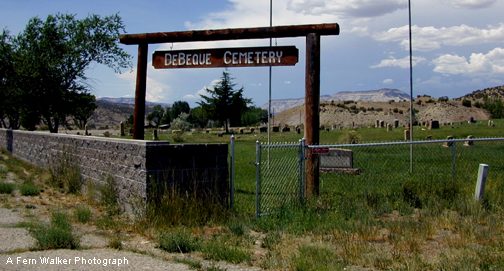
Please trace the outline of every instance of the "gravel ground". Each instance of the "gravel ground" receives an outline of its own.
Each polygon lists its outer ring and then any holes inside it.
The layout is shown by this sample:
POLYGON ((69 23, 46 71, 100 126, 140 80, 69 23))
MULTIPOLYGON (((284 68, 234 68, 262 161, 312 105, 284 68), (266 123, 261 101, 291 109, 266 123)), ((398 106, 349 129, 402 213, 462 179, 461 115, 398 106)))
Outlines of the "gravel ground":
POLYGON ((188 266, 181 264, 166 261, 149 256, 125 251, 120 251, 112 249, 92 249, 88 250, 57 250, 39 251, 18 253, 9 255, 0 255, 0 270, 24 270, 28 271, 43 270, 150 270, 154 271, 161 270, 166 270, 181 271, 190 270, 188 266), (47 259, 54 260, 56 264, 45 264, 41 262, 44 257, 47 259))
POLYGON ((36 243, 35 239, 31 236, 27 230, 23 228, 5 228, 1 227, 0 230, 0 253, 4 253, 17 250, 28 250, 34 247, 36 243))
POLYGON ((17 224, 18 223, 23 221, 23 219, 20 213, 11 209, 1 208, 0 209, 0 227, 9 226, 13 226, 17 224))
MULTIPOLYGON (((14 227, 20 222, 25 221, 20 213, 12 209, 0 208, 0 270, 47 270, 51 271, 62 270, 167 270, 179 271, 192 270, 186 265, 177 263, 172 260, 165 260, 172 258, 167 253, 155 248, 152 243, 140 240, 131 240, 126 246, 126 250, 118 250, 105 248, 108 244, 105 237, 88 232, 81 236, 81 246, 87 249, 77 250, 58 250, 32 251, 36 246, 36 241, 25 228, 14 227), (41 262, 43 258, 53 260, 53 264, 41 262), (140 253, 127 251, 129 248, 140 253)), ((259 268, 239 266, 222 262, 214 263, 207 261, 201 261, 202 265, 207 268, 215 265, 224 270, 233 271, 242 271, 260 270, 259 268)))

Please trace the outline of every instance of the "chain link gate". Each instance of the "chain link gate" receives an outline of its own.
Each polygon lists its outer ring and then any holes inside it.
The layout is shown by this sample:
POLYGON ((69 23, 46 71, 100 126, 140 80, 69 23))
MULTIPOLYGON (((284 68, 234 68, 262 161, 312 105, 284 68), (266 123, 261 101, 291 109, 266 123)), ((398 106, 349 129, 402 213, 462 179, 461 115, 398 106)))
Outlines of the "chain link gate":
POLYGON ((284 207, 290 207, 300 205, 304 199, 304 169, 305 141, 300 139, 299 143, 277 143, 263 144, 258 141, 256 143, 256 217, 270 214, 275 212, 284 207))

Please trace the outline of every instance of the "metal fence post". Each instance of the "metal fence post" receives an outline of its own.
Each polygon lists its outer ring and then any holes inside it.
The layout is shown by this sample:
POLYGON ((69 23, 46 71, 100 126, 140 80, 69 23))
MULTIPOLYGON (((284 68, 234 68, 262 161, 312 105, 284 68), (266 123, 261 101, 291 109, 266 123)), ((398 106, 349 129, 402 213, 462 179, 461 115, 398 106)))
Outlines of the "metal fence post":
POLYGON ((305 195, 305 151, 306 143, 304 138, 303 138, 298 141, 300 141, 299 160, 299 186, 300 200, 302 204, 304 203, 305 195))
POLYGON ((230 192, 230 208, 233 209, 234 207, 234 194, 235 186, 234 188, 235 174, 235 139, 234 135, 231 135, 230 142, 230 149, 231 155, 230 160, 230 188, 229 186, 230 192))
POLYGON ((261 145, 259 141, 257 139, 256 144, 256 164, 255 162, 256 168, 256 218, 259 218, 260 214, 260 172, 261 162, 260 164, 261 158, 261 145))

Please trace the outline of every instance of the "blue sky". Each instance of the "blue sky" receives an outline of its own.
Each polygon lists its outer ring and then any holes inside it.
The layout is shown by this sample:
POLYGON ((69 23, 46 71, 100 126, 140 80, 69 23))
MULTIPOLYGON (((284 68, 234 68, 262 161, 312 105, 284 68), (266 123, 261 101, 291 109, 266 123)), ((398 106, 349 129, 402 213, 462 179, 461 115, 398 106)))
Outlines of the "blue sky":
MULTIPOLYGON (((397 88, 409 94, 408 30, 407 1, 403 0, 273 0, 273 25, 328 23, 339 22, 342 33, 338 36, 326 36, 322 38, 321 53, 321 94, 333 94, 339 91, 368 90, 382 88, 397 88)), ((504 8, 504 1, 494 0, 412 0, 414 64, 414 95, 427 94, 437 97, 441 96, 458 97, 475 90, 504 84, 504 18, 501 13, 504 8)), ((269 26, 269 0, 201 0, 189 1, 173 0, 169 1, 89 0, 84 1, 52 0, 1 0, 0 5, 0 28, 6 28, 14 34, 23 30, 29 18, 36 16, 44 18, 49 14, 70 13, 83 17, 93 13, 103 15, 119 13, 123 19, 128 33, 135 33, 264 26, 269 26)), ((153 70, 149 62, 147 90, 147 100, 171 103, 178 100, 185 100, 194 105, 206 88, 212 86, 221 75, 223 70, 218 68, 210 69, 153 70)), ((304 38, 274 40, 274 44, 297 46, 300 54, 299 63, 293 67, 273 67, 273 99, 304 97, 304 38)), ((88 72, 92 93, 100 97, 122 97, 134 95, 135 72, 126 71, 120 74, 99 65, 93 65, 88 72)), ((252 98, 255 104, 262 105, 268 101, 268 67, 229 69, 238 87, 244 86, 246 97, 252 98)), ((152 45, 148 49, 150 54, 155 50, 255 46, 265 46, 269 44, 268 40, 226 42, 184 43, 152 45)), ((123 46, 133 57, 133 67, 136 66, 136 46, 123 46)))

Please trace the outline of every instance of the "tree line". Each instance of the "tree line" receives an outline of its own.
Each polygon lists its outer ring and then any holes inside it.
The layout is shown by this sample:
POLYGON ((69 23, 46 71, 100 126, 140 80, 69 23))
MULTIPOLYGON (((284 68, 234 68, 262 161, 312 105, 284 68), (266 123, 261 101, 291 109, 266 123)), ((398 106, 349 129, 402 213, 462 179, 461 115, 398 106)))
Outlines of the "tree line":
MULTIPOLYGON (((229 72, 225 69, 220 79, 212 88, 206 88, 207 95, 200 95, 201 100, 196 107, 191 108, 187 102, 183 101, 176 101, 169 107, 164 108, 159 105, 154 106, 153 110, 147 115, 147 121, 152 125, 156 127, 166 125, 173 129, 182 130, 186 130, 191 128, 220 127, 224 127, 226 132, 229 133, 229 127, 246 126, 255 125, 267 122, 267 111, 263 109, 253 106, 251 100, 243 96, 244 88, 236 89, 229 72)), ((132 116, 128 122, 132 123, 132 116)))
MULTIPOLYGON (((90 88, 87 82, 86 71, 93 63, 103 64, 117 72, 131 67, 130 57, 117 43, 119 34, 126 32, 121 18, 117 15, 102 17, 94 14, 79 20, 74 15, 58 14, 49 16, 44 20, 37 17, 30 19, 23 31, 16 35, 11 35, 6 28, 0 34, 0 127, 15 129, 23 128, 29 130, 34 130, 44 124, 50 132, 57 133, 60 127, 74 125, 82 130, 96 109, 96 97, 90 93, 90 88)), ((207 95, 202 95, 197 107, 190 109, 188 102, 178 101, 168 108, 156 107, 147 116, 148 121, 155 126, 166 124, 181 128, 193 127, 224 126, 228 133, 230 126, 254 125, 267 120, 267 112, 253 106, 251 100, 243 96, 243 88, 236 89, 229 72, 225 69, 220 81, 211 88, 207 88, 207 95)))

